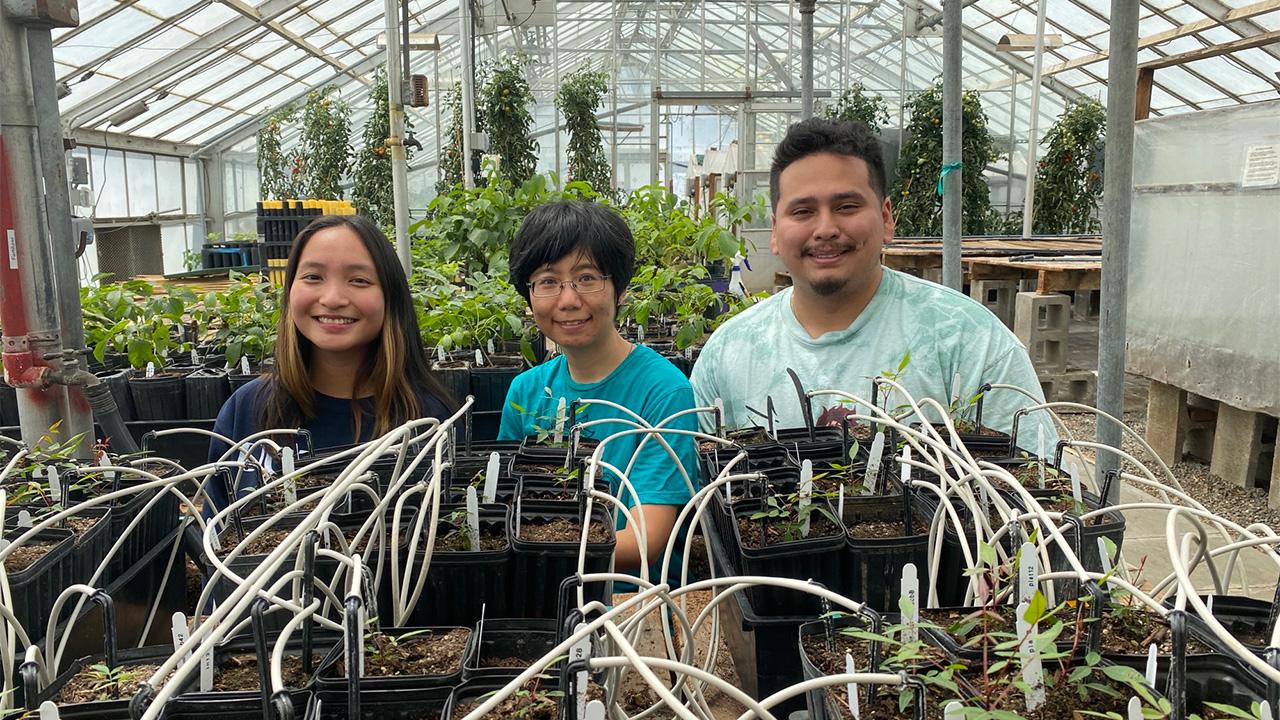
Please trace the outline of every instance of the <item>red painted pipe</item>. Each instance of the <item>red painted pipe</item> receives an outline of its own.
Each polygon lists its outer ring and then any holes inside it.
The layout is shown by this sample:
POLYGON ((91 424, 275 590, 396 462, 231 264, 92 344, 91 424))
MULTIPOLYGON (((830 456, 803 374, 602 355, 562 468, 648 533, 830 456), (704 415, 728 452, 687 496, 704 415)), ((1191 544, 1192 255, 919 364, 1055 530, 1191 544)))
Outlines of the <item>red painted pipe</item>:
POLYGON ((42 358, 37 358, 24 345, 29 330, 27 322, 27 301, 23 294, 19 258, 22 250, 17 231, 12 190, 12 179, 7 148, 3 139, 0 135, 0 321, 4 334, 3 363, 5 382, 14 387, 48 387, 51 370, 42 358))

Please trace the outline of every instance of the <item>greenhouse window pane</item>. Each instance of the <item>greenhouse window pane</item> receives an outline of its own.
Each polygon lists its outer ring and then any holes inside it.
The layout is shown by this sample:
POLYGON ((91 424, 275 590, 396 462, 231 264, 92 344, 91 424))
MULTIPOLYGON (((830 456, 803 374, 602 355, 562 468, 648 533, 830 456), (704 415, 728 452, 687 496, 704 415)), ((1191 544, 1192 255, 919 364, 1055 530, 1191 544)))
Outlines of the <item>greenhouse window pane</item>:
POLYGON ((194 15, 179 24, 196 33, 207 32, 224 24, 228 21, 240 16, 237 12, 221 3, 210 3, 194 15))
POLYGON ((182 214, 184 203, 182 180, 182 159, 177 157, 159 155, 155 156, 155 167, 157 187, 157 212, 161 214, 182 214))
POLYGON ((258 65, 250 65, 237 74, 234 82, 223 83, 204 92, 200 99, 210 104, 217 105, 223 100, 240 93, 251 87, 256 83, 271 77, 271 71, 258 65))
POLYGON ((96 201, 95 217, 102 218, 126 217, 128 213, 125 166, 123 152, 116 150, 106 150, 92 149, 94 189, 96 201))
POLYGON ((1261 26, 1268 31, 1272 31, 1280 29, 1280 11, 1274 11, 1253 18, 1253 22, 1261 26))
POLYGON ((183 177, 185 200, 184 210, 186 214, 196 215, 203 212, 203 204, 200 200, 201 194, 199 175, 200 169, 199 164, 195 160, 183 159, 183 177))
POLYGON ((199 66, 201 69, 192 73, 172 87, 177 94, 188 96, 197 96, 209 88, 214 87, 244 69, 249 63, 236 55, 222 54, 213 64, 199 66))
POLYGON ((198 36, 179 28, 171 27, 138 46, 122 52, 100 66, 99 70, 109 75, 127 76, 198 40, 198 36))
POLYGON ((128 215, 138 217, 157 211, 156 200, 156 170, 153 155, 129 152, 125 155, 128 189, 128 215))
POLYGON ((180 14, 197 3, 190 0, 143 0, 138 2, 138 6, 143 7, 157 15, 164 17, 169 17, 180 14))
POLYGON ((91 60, 109 55, 129 40, 158 25, 159 21, 148 15, 130 8, 126 8, 101 21, 91 32, 82 33, 55 48, 55 54, 61 61, 81 65, 91 60))

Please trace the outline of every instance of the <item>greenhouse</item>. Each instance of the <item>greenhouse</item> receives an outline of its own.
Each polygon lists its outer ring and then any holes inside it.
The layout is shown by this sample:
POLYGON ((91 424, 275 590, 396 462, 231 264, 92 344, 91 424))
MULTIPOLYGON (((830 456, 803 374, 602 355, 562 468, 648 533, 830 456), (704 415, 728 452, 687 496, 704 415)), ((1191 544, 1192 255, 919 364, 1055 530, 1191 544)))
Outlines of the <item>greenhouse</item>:
POLYGON ((666 720, 1280 718, 1280 0, 302 0, 2 0, 0 13, 0 657, 0 718, 666 720))

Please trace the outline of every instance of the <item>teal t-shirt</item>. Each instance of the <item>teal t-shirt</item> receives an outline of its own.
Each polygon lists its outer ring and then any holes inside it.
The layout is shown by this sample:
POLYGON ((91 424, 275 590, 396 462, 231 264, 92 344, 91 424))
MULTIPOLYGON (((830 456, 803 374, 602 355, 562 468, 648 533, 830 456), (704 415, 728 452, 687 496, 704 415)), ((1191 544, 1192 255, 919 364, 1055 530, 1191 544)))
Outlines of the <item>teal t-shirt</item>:
MULTIPOLYGON (((791 306, 792 291, 789 287, 729 320, 709 338, 690 377, 700 406, 712 405, 716 397, 723 399, 726 427, 733 428, 764 424, 764 419, 747 410, 747 406, 765 412, 768 398, 772 396, 777 427, 805 427, 802 409, 794 384, 785 370, 794 369, 806 390, 836 389, 870 400, 873 377, 896 370, 907 352, 911 358, 897 379, 917 401, 931 397, 946 407, 956 393, 966 402, 985 383, 1014 385, 1030 392, 1036 401, 1012 390, 993 390, 983 395, 983 425, 1008 433, 1016 410, 1044 400, 1036 373, 1018 338, 981 304, 954 290, 884 267, 881 283, 869 304, 848 328, 811 338, 797 320, 791 306)), ((1046 452, 1052 452, 1058 438, 1046 410, 1026 414, 1019 424, 1017 445, 1035 453, 1038 443, 1037 425, 1044 427, 1046 452)), ((824 426, 849 408, 832 395, 813 398, 813 420, 824 426)), ((702 418, 704 429, 712 430, 713 419, 702 418)), ((889 406, 901 404, 901 396, 889 406)), ((858 413, 869 414, 864 406, 858 413)))
MULTIPOLYGON (((606 400, 627 408, 653 427, 674 414, 694 407, 692 389, 687 378, 670 362, 648 347, 636 346, 610 375, 595 383, 578 383, 571 378, 565 356, 558 356, 517 376, 507 395, 498 436, 499 440, 516 440, 537 435, 537 426, 548 427, 553 423, 559 399, 564 397, 568 408, 574 400, 606 400)), ((684 506, 692 497, 690 486, 656 437, 648 441, 634 463, 629 479, 642 504, 684 506)), ((699 486, 696 444, 692 436, 667 433, 664 437, 678 457, 695 490, 699 486)), ((625 471, 644 435, 634 434, 610 441, 601 453, 602 460, 625 471)), ((574 419, 577 424, 598 420, 622 419, 634 422, 633 418, 612 407, 589 403, 574 419)), ((585 436, 600 440, 633 427, 625 422, 608 422, 582 430, 585 436)), ((607 472, 610 491, 628 507, 635 505, 630 494, 620 490, 618 478, 607 472)), ((666 424, 674 429, 698 430, 698 421, 692 413, 666 424)), ((619 514, 618 528, 625 527, 626 515, 619 514)), ((678 571, 677 558, 673 560, 673 572, 678 571)))

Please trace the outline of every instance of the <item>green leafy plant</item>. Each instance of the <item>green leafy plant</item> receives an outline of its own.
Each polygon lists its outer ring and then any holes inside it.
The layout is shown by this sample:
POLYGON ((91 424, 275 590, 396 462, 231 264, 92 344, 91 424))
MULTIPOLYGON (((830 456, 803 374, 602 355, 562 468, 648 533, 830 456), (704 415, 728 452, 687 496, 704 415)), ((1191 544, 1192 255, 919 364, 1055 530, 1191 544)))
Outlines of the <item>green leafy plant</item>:
POLYGON ((352 152, 349 143, 349 129, 350 107, 338 97, 336 85, 309 92, 302 112, 301 155, 300 160, 305 171, 305 188, 309 197, 323 199, 339 199, 343 197, 341 180, 346 170, 352 152))
POLYGON ((881 128, 889 122, 888 108, 887 104, 880 95, 868 93, 862 83, 857 82, 843 90, 835 103, 824 109, 823 116, 830 119, 861 122, 873 131, 879 134, 881 128))
MULTIPOLYGON (((938 83, 912 97, 908 102, 911 118, 905 131, 907 138, 899 158, 894 185, 890 193, 893 202, 896 236, 938 236, 942 234, 942 197, 936 192, 942 167, 942 85, 938 83)), ((978 91, 963 92, 962 105, 962 199, 963 235, 985 235, 991 212, 989 189, 983 177, 984 169, 998 157, 978 91)))
MULTIPOLYGON (((394 207, 392 182, 391 154, 385 142, 390 136, 387 81, 385 70, 380 69, 376 74, 370 94, 373 108, 362 132, 362 148, 357 152, 352 177, 352 201, 358 212, 381 226, 394 224, 394 207)), ((412 149, 405 147, 407 158, 412 149)))
MULTIPOLYGON (((563 425, 564 435, 559 443, 554 442, 555 429, 559 419, 554 415, 540 415, 524 407, 513 401, 509 401, 509 406, 522 416, 529 419, 534 432, 535 444, 551 447, 568 447, 569 443, 568 431, 569 421, 567 410, 563 425)), ((576 416, 586 410, 587 404, 583 403, 577 406, 574 412, 576 416)))
POLYGON ((487 66, 484 73, 487 77, 476 100, 484 108, 485 128, 489 135, 489 152, 502 157, 498 173, 518 186, 530 179, 536 171, 538 143, 531 138, 533 119, 530 109, 535 100, 526 75, 531 60, 523 52, 503 56, 487 66))
POLYGON ((568 179, 584 181, 599 193, 611 192, 611 169, 607 161, 596 114, 608 92, 608 74, 591 70, 589 65, 585 65, 565 78, 555 96, 556 106, 564 116, 564 128, 569 137, 567 150, 568 162, 568 179))
POLYGON ((117 699, 137 685, 145 681, 149 674, 144 668, 132 668, 120 666, 114 667, 108 666, 104 663, 97 663, 80 670, 91 682, 91 692, 95 694, 94 700, 101 701, 117 699))
POLYGON ((150 362, 161 368, 172 352, 190 349, 190 344, 184 339, 186 314, 197 298, 188 288, 176 286, 169 288, 167 294, 156 294, 154 286, 142 280, 131 280, 120 283, 102 283, 99 275, 99 284, 81 288, 82 315, 84 319, 86 343, 91 347, 95 358, 101 363, 109 349, 126 355, 131 368, 142 369, 150 362))
POLYGON ((264 199, 272 198, 281 199, 296 197, 292 170, 295 162, 293 155, 285 152, 282 143, 283 128, 294 121, 297 115, 297 109, 290 104, 267 115, 261 122, 257 137, 257 160, 260 187, 259 196, 264 199))
POLYGON ((813 493, 808 503, 802 503, 799 492, 787 494, 771 493, 765 498, 765 508, 749 516, 754 520, 763 520, 780 530, 785 541, 795 541, 807 537, 806 526, 814 512, 825 516, 834 521, 829 510, 819 500, 829 496, 822 493, 813 493))
POLYGON ((241 356, 248 356, 252 362, 259 363, 273 354, 279 317, 279 290, 272 285, 269 279, 257 274, 244 275, 233 270, 229 274, 231 283, 223 292, 207 292, 203 299, 203 307, 216 325, 214 332, 214 343, 225 350, 227 364, 233 367, 239 364, 241 356))
POLYGON ((1100 231, 1101 227, 1097 212, 1103 189, 1102 173, 1097 161, 1101 156, 1106 126, 1106 111, 1097 100, 1087 98, 1070 103, 1042 140, 1047 149, 1037 165, 1033 217, 1033 231, 1037 234, 1089 233, 1100 231))

